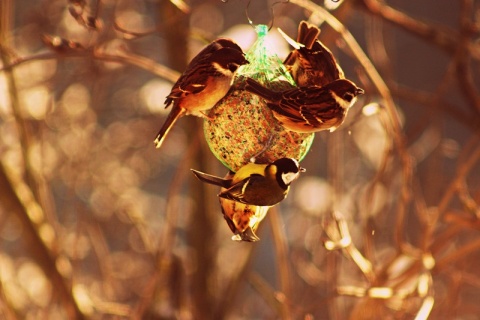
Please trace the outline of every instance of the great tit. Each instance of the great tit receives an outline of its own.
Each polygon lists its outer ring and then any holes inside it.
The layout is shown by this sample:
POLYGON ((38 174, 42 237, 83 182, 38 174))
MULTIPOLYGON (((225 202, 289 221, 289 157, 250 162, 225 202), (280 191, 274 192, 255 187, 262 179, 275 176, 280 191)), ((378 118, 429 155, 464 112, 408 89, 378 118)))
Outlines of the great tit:
POLYGON ((231 179, 226 179, 200 172, 192 169, 192 172, 203 182, 219 186, 225 189, 218 194, 219 197, 251 205, 260 206, 272 206, 285 199, 289 191, 291 182, 298 178, 299 174, 306 170, 300 167, 297 160, 290 158, 282 158, 268 164, 263 164, 249 163, 243 166, 235 173, 231 179))

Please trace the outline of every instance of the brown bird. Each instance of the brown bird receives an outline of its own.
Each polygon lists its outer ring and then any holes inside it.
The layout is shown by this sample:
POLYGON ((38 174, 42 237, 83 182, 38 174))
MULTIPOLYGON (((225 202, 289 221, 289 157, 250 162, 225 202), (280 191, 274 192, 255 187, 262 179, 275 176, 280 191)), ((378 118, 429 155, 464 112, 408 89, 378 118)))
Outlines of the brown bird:
POLYGON ((312 86, 312 85, 323 86, 336 80, 345 78, 343 72, 337 63, 331 51, 321 42, 317 38, 320 33, 319 28, 304 21, 302 21, 299 26, 297 38, 297 48, 290 53, 285 60, 284 63, 296 83, 299 87, 312 86))
POLYGON ((170 93, 167 97, 165 101, 166 108, 173 104, 172 109, 154 141, 156 148, 160 148, 166 136, 178 119, 185 115, 193 115, 201 117, 206 117, 204 112, 210 109, 227 94, 232 84, 236 72, 240 66, 248 63, 242 50, 233 40, 222 38, 216 40, 203 49, 189 64, 184 72, 174 85, 170 93))
POLYGON ((245 90, 257 95, 266 100, 267 107, 271 109, 275 117, 283 126, 287 130, 302 133, 310 133, 325 130, 333 131, 342 124, 350 107, 354 104, 358 95, 364 93, 364 90, 356 86, 352 81, 345 79, 339 79, 323 86, 315 86, 299 87, 277 92, 267 88, 251 78, 246 78, 245 90))
POLYGON ((263 164, 249 163, 241 167, 234 175, 232 179, 225 179, 197 171, 192 169, 192 171, 201 181, 219 186, 225 189, 219 193, 219 197, 251 205, 260 206, 272 206, 285 199, 289 191, 291 182, 298 178, 299 174, 306 170, 300 167, 297 160, 290 158, 282 158, 268 164, 263 164))

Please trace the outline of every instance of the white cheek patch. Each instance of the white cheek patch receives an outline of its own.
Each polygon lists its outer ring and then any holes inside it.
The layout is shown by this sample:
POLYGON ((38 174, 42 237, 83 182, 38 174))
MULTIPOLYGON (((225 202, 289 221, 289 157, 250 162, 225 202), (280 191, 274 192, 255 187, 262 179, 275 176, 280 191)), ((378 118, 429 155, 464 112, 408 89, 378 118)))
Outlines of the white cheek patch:
POLYGON ((335 100, 339 105, 340 107, 344 109, 348 109, 355 103, 356 99, 356 97, 355 97, 349 102, 335 94, 336 93, 332 92, 331 93, 335 100))
POLYGON ((283 173, 281 176, 282 179, 285 185, 288 185, 298 177, 299 173, 287 172, 289 173, 283 173))
POLYGON ((358 97, 354 97, 350 103, 348 105, 347 109, 351 107, 356 102, 357 98, 358 97))
POLYGON ((228 69, 224 68, 219 64, 215 62, 213 62, 213 65, 216 71, 228 77, 234 76, 233 75, 233 73, 228 69))

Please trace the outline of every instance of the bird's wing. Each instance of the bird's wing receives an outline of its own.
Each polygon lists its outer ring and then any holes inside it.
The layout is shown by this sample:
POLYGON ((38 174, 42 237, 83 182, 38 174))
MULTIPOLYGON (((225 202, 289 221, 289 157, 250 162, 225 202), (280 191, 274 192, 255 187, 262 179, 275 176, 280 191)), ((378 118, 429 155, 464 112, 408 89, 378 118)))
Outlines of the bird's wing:
POLYGON ((184 97, 190 94, 197 94, 205 89, 207 80, 210 72, 206 72, 206 67, 210 66, 210 60, 213 53, 223 47, 217 43, 212 43, 212 44, 203 49, 198 55, 194 57, 187 67, 185 71, 175 83, 165 101, 166 108, 175 100, 184 97))
POLYGON ((338 112, 339 105, 338 107, 335 101, 328 92, 329 91, 318 87, 304 87, 285 91, 284 90, 282 99, 279 104, 268 104, 271 109, 279 114, 289 118, 291 121, 300 122, 298 123, 306 122, 316 127, 322 123, 321 119, 332 119, 338 112))
POLYGON ((218 196, 227 199, 239 202, 246 204, 250 204, 245 199, 245 190, 248 186, 249 183, 254 183, 260 179, 264 179, 265 177, 259 174, 253 174, 248 177, 232 185, 224 191, 220 192, 218 196))
POLYGON ((231 187, 231 179, 225 179, 215 176, 198 171, 197 170, 191 169, 192 173, 201 181, 206 183, 215 185, 219 186, 223 188, 227 188, 231 187))
POLYGON ((178 99, 185 97, 190 94, 195 94, 199 93, 205 89, 209 73, 204 71, 205 65, 199 65, 195 68, 191 69, 189 73, 184 73, 174 86, 171 91, 166 100, 165 103, 168 106, 173 100, 178 99))

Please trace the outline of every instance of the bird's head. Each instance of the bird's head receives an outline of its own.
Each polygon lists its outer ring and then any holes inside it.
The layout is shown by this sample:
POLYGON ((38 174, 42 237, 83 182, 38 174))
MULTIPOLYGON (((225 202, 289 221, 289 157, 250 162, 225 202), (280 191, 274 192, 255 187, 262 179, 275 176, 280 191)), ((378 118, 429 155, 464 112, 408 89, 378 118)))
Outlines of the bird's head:
POLYGON ((230 39, 226 38, 218 38, 213 42, 217 47, 218 45, 218 49, 225 48, 230 48, 238 51, 243 53, 242 49, 240 47, 237 43, 230 39))
POLYGON ((306 171, 304 168, 300 167, 298 161, 292 158, 282 158, 273 162, 270 166, 274 166, 276 170, 275 174, 277 181, 279 185, 286 189, 291 183, 298 178, 299 174, 306 171))
POLYGON ((244 54, 240 49, 240 51, 235 48, 226 47, 216 51, 212 54, 211 59, 212 63, 217 71, 227 76, 231 76, 235 74, 239 67, 249 63, 244 54))
POLYGON ((345 79, 340 79, 331 83, 326 86, 330 91, 337 102, 342 108, 347 109, 351 107, 355 103, 357 96, 364 93, 364 90, 356 86, 352 81, 345 79))

